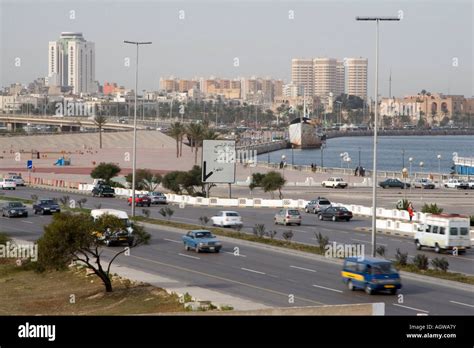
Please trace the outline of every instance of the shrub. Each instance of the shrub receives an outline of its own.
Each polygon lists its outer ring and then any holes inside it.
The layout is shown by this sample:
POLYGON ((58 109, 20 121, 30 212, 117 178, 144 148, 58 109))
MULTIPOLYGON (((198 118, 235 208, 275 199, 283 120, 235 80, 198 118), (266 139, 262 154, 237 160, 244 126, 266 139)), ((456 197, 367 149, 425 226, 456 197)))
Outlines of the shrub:
POLYGON ((294 233, 291 231, 293 230, 287 230, 282 233, 282 235, 285 241, 290 242, 291 242, 292 237, 293 239, 294 233))
POLYGON ((206 216, 201 216, 200 218, 199 216, 199 220, 201 224, 201 225, 206 226, 210 219, 206 216))
POLYGON ((33 201, 37 201, 38 200, 38 196, 34 194, 33 194, 30 196, 33 201))
POLYGON ((406 266, 407 265, 408 257, 408 253, 402 253, 398 247, 395 256, 395 260, 396 265, 402 266, 406 266))
POLYGON ((101 209, 102 204, 100 203, 94 205, 95 209, 101 209))
POLYGON ((84 204, 87 202, 87 198, 82 198, 78 200, 77 201, 78 206, 79 204, 79 208, 81 208, 82 209, 84 204))
POLYGON ((427 270, 429 266, 429 262, 428 257, 423 254, 418 254, 414 257, 413 262, 413 264, 420 270, 427 270))
POLYGON ((449 267, 449 263, 446 258, 433 258, 435 259, 431 260, 431 264, 435 270, 440 270, 446 273, 449 267))
POLYGON ((150 212, 151 213, 149 209, 143 208, 142 210, 142 214, 147 218, 151 217, 150 216, 150 212))
POLYGON ((318 233, 314 232, 315 233, 315 237, 320 249, 320 252, 322 253, 326 252, 325 251, 326 246, 329 244, 329 239, 327 236, 323 236, 319 231, 318 233))
POLYGON ((274 238, 277 233, 277 231, 273 230, 269 230, 271 231, 267 231, 266 234, 270 239, 274 239, 274 238))
POLYGON ((253 226, 253 231, 254 235, 260 238, 262 238, 265 234, 265 225, 263 224, 255 224, 254 228, 253 226))
POLYGON ((425 213, 438 214, 442 213, 444 209, 439 207, 438 207, 436 203, 432 204, 424 204, 422 208, 422 212, 425 213))
POLYGON ((386 247, 382 245, 379 245, 376 249, 376 253, 382 257, 385 257, 386 249, 386 247))
POLYGON ((66 195, 59 198, 59 202, 60 202, 63 207, 64 205, 64 207, 68 205, 70 198, 68 195, 66 195))

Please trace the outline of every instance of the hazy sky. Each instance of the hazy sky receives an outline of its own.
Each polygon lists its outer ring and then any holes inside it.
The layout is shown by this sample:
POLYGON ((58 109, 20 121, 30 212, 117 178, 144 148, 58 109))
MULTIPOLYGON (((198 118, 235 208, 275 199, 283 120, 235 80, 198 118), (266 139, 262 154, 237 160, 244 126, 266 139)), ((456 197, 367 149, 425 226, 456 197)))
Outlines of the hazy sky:
POLYGON ((47 75, 47 42, 57 40, 62 31, 81 31, 86 40, 96 42, 96 78, 102 85, 106 80, 134 88, 134 47, 123 44, 123 40, 153 41, 153 45, 140 48, 140 89, 159 89, 159 77, 171 75, 186 78, 215 75, 228 78, 242 76, 270 76, 290 82, 291 58, 326 56, 339 58, 360 56, 369 58, 369 94, 373 96, 373 82, 375 47, 375 22, 355 22, 356 15, 396 16, 403 10, 403 19, 399 22, 385 22, 380 25, 380 71, 379 92, 388 96, 388 76, 392 69, 392 94, 398 96, 419 92, 423 88, 433 92, 473 95, 473 0, 410 1, 200 1, 0 1, 0 87, 15 82, 25 83, 47 75), (125 57, 133 58, 131 68, 124 67, 125 57), (21 67, 14 67, 16 57, 21 58, 21 67), (240 67, 234 67, 234 57, 239 57, 240 67), (185 19, 179 19, 179 10, 184 10, 185 19), (294 11, 294 19, 289 19, 289 10, 294 11), (75 19, 70 19, 71 10, 75 12, 75 19))

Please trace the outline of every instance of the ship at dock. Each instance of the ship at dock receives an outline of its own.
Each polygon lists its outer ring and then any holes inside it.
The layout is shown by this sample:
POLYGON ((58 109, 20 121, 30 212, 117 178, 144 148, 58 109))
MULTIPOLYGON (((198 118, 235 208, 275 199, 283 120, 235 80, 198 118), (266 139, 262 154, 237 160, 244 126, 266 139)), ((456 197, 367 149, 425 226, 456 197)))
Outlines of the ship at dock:
POLYGON ((320 148, 325 140, 325 136, 322 131, 318 125, 314 120, 307 117, 301 117, 294 120, 290 122, 289 131, 289 139, 292 146, 296 148, 306 149, 309 148, 320 148))

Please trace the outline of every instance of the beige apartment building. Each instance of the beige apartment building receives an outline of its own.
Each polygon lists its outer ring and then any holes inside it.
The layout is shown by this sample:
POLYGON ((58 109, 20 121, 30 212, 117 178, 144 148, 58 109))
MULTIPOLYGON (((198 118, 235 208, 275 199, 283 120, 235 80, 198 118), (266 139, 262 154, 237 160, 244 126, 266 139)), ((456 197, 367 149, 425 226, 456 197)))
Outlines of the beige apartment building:
POLYGON ((357 96, 363 99, 363 100, 367 100, 367 80, 368 62, 367 58, 346 58, 345 62, 347 86, 347 94, 357 96))
POLYGON ((314 72, 313 59, 292 59, 291 74, 292 81, 294 85, 301 86, 304 90, 304 95, 314 96, 314 72))

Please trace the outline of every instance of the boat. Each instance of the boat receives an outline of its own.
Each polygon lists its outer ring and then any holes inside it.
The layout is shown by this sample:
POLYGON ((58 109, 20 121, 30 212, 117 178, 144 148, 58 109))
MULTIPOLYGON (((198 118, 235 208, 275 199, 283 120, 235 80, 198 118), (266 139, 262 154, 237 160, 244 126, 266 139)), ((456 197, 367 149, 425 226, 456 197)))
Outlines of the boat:
POLYGON ((299 148, 303 149, 310 148, 320 148, 325 140, 325 136, 317 123, 315 119, 311 119, 306 116, 306 104, 304 101, 304 108, 303 117, 299 117, 295 119, 290 122, 289 131, 289 138, 291 145, 295 148, 299 148))

